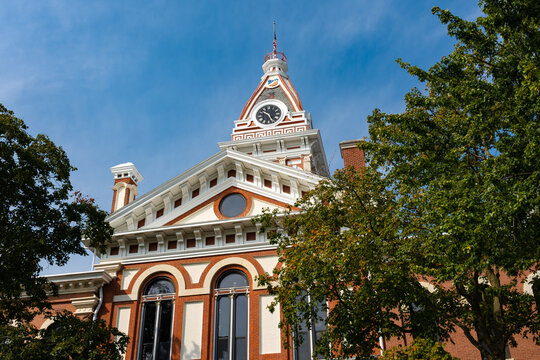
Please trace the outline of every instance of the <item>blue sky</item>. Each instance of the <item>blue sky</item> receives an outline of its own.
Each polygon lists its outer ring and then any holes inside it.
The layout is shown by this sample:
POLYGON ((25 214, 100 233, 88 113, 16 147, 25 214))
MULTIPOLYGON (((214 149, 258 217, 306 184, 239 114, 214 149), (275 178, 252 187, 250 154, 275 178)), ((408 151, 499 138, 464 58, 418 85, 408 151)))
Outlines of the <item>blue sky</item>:
MULTIPOLYGON (((101 208, 110 210, 113 180, 109 168, 126 160, 134 163, 146 179, 138 186, 141 195, 218 151, 217 142, 228 140, 235 120, 260 80, 264 56, 272 47, 272 21, 277 20, 278 51, 284 51, 288 58, 289 74, 306 110, 312 113, 314 126, 320 129, 331 171, 342 166, 338 145, 340 141, 368 136, 366 117, 376 108, 389 112, 399 112, 404 108, 403 95, 418 83, 394 62, 399 57, 412 64, 428 67, 452 50, 453 40, 446 35, 446 30, 430 12, 433 5, 449 9, 461 17, 473 19, 481 14, 475 0, 438 1, 419 0, 269 1, 23 1, 3 1, 0 10, 0 102, 28 124, 32 134, 44 133, 65 150, 77 170, 72 177, 74 188, 94 197, 101 208)), ((46 267, 44 274, 90 270, 91 257, 74 257, 65 268, 46 267)))

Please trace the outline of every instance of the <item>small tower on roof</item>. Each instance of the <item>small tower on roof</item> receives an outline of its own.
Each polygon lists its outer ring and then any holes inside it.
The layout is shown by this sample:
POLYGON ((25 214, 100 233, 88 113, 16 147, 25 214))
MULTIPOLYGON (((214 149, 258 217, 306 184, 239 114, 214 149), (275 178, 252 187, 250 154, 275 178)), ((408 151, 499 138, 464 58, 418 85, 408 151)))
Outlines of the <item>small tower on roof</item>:
POLYGON ((138 193, 137 190, 138 183, 144 179, 143 177, 133 163, 127 162, 111 167, 111 171, 114 177, 113 196, 111 212, 112 213, 118 210, 122 207, 128 204, 134 200, 138 193))

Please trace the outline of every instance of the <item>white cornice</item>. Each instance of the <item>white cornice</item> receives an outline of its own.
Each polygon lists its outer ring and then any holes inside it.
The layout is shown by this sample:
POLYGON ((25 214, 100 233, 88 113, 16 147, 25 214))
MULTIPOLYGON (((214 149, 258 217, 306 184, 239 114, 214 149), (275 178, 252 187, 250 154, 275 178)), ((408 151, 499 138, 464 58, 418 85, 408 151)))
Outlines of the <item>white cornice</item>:
POLYGON ((320 133, 318 129, 310 130, 288 134, 284 134, 255 138, 239 140, 231 140, 222 142, 218 142, 219 149, 224 149, 230 146, 237 145, 250 144, 254 142, 263 143, 272 143, 279 139, 284 139, 282 140, 300 138, 305 136, 312 137, 317 136, 318 139, 320 139, 320 133))
MULTIPOLYGON (((276 245, 266 244, 252 245, 247 245, 224 247, 210 250, 206 249, 197 249, 187 252, 175 253, 175 254, 143 256, 126 258, 118 260, 114 262, 119 262, 123 265, 157 262, 195 258, 201 258, 219 255, 226 255, 273 250, 277 249, 276 245)), ((106 265, 108 261, 102 261, 101 264, 106 265)))
POLYGON ((59 294, 81 293, 86 292, 93 292, 99 289, 103 285, 109 283, 113 278, 106 270, 93 270, 95 271, 50 275, 45 277, 47 280, 57 285, 59 294))

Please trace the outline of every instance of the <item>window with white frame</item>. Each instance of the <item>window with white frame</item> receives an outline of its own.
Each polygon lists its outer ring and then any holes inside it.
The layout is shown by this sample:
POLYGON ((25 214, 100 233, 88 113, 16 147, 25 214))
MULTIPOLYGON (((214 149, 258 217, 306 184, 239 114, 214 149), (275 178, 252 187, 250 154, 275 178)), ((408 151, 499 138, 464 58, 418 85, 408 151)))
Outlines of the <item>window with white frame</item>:
POLYGON ((248 358, 248 303, 249 283, 247 278, 241 271, 233 270, 225 273, 217 280, 214 292, 215 299, 214 326, 214 360, 243 360, 248 358))
POLYGON ((139 334, 138 360, 170 360, 174 304, 175 290, 174 285, 170 279, 164 277, 160 277, 151 281, 145 288, 143 293, 139 334))
MULTIPOLYGON (((315 348, 317 341, 321 338, 324 331, 325 331, 327 315, 326 303, 319 303, 317 314, 317 318, 311 321, 311 326, 309 326, 304 322, 299 324, 294 333, 296 339, 293 351, 294 360, 311 360, 315 354, 315 348)), ((304 299, 298 301, 311 301, 309 295, 302 297, 304 299)), ((317 354, 315 358, 323 359, 323 355, 317 354)))

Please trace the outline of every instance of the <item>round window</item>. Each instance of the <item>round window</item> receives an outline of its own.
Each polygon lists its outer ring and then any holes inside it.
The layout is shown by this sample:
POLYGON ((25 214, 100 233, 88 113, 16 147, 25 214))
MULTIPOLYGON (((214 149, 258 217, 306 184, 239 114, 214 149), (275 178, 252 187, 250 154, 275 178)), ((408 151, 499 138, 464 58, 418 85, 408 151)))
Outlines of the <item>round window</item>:
POLYGON ((234 217, 238 216, 245 210, 247 203, 246 198, 242 195, 238 193, 233 193, 224 197, 221 201, 219 205, 219 209, 222 214, 227 217, 234 217))

